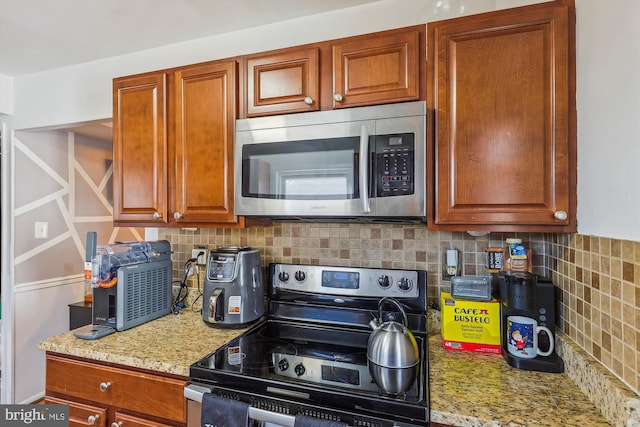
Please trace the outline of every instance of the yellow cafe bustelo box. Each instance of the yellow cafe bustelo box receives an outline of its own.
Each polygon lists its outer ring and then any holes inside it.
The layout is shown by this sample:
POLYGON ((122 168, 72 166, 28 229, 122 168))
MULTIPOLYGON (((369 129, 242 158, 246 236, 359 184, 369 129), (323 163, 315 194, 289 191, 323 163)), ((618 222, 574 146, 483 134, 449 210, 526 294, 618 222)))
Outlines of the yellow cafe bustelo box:
POLYGON ((484 301, 478 301, 454 298, 448 292, 441 292, 441 332, 445 349, 500 354, 500 304, 498 300, 484 301))

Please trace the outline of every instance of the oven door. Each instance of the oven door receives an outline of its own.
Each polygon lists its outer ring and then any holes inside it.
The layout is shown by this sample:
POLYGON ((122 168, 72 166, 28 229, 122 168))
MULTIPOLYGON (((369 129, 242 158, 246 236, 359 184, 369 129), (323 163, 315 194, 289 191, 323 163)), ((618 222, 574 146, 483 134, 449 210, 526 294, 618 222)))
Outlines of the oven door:
MULTIPOLYGON (((252 407, 249 408, 249 426, 254 427, 294 427, 295 420, 294 416, 252 407)), ((184 390, 184 395, 187 399, 188 410, 187 421, 187 427, 201 427, 201 404, 204 393, 212 392, 213 388, 205 385, 191 383, 184 390)))
POLYGON ((267 396, 257 393, 245 392, 193 381, 184 388, 184 395, 187 400, 188 410, 187 427, 201 427, 201 403, 204 394, 211 392, 223 396, 250 403, 249 414, 249 427, 294 427, 296 414, 309 416, 322 419, 343 422, 350 426, 397 427, 426 427, 428 422, 407 423, 395 420, 392 416, 382 417, 363 415, 347 411, 338 411, 304 402, 305 396, 297 396, 295 392, 283 390, 274 387, 274 394, 267 396))

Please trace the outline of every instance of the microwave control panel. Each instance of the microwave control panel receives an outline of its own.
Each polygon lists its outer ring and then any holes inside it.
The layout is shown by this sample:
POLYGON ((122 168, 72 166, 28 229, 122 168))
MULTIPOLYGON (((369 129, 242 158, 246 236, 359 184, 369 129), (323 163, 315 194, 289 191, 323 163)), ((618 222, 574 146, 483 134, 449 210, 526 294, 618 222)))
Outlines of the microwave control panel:
POLYGON ((410 195, 414 193, 415 175, 414 171, 415 135, 412 133, 399 133, 401 134, 375 135, 375 193, 375 197, 385 197, 410 195))

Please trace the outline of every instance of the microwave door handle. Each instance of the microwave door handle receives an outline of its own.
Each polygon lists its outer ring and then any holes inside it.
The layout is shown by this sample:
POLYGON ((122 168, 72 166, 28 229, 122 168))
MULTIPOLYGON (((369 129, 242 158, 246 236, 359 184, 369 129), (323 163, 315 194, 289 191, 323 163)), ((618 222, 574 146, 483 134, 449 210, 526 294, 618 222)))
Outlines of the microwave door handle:
POLYGON ((362 125, 360 133, 360 172, 359 176, 360 184, 360 193, 362 204, 362 213, 370 213, 370 206, 368 193, 369 193, 368 185, 369 167, 369 149, 368 145, 369 135, 368 130, 366 125, 362 125))

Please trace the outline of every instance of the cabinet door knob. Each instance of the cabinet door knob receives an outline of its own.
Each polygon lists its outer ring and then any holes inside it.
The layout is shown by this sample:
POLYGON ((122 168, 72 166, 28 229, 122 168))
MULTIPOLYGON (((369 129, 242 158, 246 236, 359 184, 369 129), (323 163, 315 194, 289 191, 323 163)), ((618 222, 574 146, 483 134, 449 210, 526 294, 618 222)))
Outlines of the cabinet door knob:
POLYGON ((307 95, 304 99, 304 103, 307 105, 312 105, 313 103, 313 98, 312 98, 308 96, 307 95))
POLYGON ((338 102, 342 102, 343 101, 343 97, 340 93, 336 93, 335 95, 334 93, 334 100, 338 102))
POLYGON ((104 392, 106 392, 111 387, 111 383, 109 382, 101 382, 99 386, 101 391, 104 392))
POLYGON ((173 214, 175 220, 179 220, 182 219, 183 215, 181 213, 177 212, 175 212, 174 215, 173 214))
POLYGON ((100 415, 98 414, 93 415, 89 416, 87 420, 89 425, 94 425, 96 422, 100 417, 100 415))
POLYGON ((113 422, 111 425, 111 427, 121 427, 122 425, 122 421, 118 421, 120 422, 113 422))
POLYGON ((156 219, 160 219, 162 218, 162 214, 158 213, 160 212, 156 212, 153 214, 153 218, 156 219))
POLYGON ((560 210, 561 211, 556 211, 554 214, 554 218, 558 220, 563 221, 567 219, 568 217, 568 215, 566 211, 560 210))

